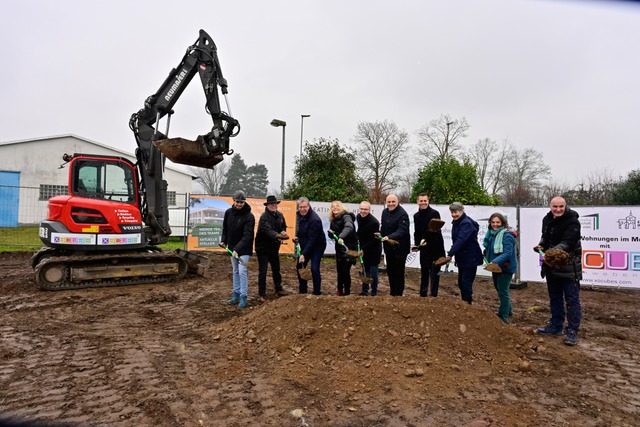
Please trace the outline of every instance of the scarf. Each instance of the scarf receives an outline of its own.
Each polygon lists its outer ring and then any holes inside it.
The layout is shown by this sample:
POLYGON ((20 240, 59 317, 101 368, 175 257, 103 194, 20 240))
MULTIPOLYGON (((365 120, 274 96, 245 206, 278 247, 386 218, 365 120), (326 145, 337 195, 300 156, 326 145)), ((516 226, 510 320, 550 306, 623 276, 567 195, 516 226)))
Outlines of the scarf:
POLYGON ((495 236, 494 247, 493 245, 494 253, 497 254, 502 253, 504 249, 503 246, 503 238, 505 230, 505 227, 501 227, 497 230, 493 230, 490 228, 488 229, 483 241, 483 245, 485 248, 489 248, 491 236, 495 236))

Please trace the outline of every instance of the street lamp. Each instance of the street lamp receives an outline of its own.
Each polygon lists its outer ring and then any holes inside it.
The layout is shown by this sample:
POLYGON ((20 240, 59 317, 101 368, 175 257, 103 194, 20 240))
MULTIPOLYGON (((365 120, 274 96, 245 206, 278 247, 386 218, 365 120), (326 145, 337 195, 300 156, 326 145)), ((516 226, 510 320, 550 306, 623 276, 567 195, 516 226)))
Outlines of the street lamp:
POLYGON ((285 137, 286 121, 281 120, 277 119, 273 119, 270 124, 275 127, 282 127, 282 157, 281 180, 281 195, 284 194, 285 166, 285 137))
POLYGON ((449 140, 449 127, 455 122, 447 122, 446 125, 447 126, 447 130, 445 140, 445 152, 448 152, 449 140))
POLYGON ((300 157, 302 153, 303 139, 303 130, 304 118, 310 117, 310 115, 303 115, 305 114, 301 115, 301 128, 300 147, 300 157))

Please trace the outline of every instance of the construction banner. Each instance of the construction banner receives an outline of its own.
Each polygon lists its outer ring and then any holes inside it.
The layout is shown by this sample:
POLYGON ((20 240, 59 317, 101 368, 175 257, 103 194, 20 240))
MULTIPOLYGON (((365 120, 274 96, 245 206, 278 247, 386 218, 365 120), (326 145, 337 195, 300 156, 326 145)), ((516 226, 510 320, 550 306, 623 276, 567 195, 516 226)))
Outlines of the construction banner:
MULTIPOLYGON (((225 197, 202 195, 190 195, 190 202, 188 236, 188 249, 206 251, 224 251, 218 246, 221 239, 224 216, 227 209, 231 208, 233 203, 232 197, 225 197)), ((296 209, 296 202, 283 200, 278 206, 278 210, 283 213, 287 226, 287 234, 293 237, 295 233, 296 209)), ((254 234, 257 230, 260 217, 265 211, 265 199, 247 198, 247 202, 251 207, 251 211, 256 219, 254 234)), ((291 240, 285 240, 279 249, 281 254, 293 254, 293 244, 291 240)))

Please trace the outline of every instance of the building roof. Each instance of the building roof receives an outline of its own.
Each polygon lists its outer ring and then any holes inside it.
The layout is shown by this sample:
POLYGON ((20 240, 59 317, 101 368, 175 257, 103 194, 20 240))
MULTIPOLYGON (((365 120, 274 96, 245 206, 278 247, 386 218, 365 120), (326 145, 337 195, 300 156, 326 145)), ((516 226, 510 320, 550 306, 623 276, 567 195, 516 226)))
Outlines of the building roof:
MULTIPOLYGON (((134 159, 136 159, 135 154, 118 149, 108 145, 104 144, 73 134, 64 134, 62 135, 58 135, 11 141, 0 141, 0 147, 9 145, 48 140, 67 138, 73 138, 98 146, 134 159)), ((195 175, 192 173, 170 166, 166 166, 166 168, 181 174, 187 175, 194 179, 195 175)))

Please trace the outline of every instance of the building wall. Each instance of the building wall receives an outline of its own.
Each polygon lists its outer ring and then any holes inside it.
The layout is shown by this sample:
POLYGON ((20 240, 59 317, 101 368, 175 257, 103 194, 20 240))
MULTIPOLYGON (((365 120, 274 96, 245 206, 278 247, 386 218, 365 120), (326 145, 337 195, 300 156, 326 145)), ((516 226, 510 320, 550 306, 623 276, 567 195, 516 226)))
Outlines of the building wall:
MULTIPOLYGON (((38 200, 39 188, 41 184, 59 185, 66 186, 68 182, 68 168, 59 168, 65 163, 62 158, 63 154, 82 153, 125 157, 134 162, 137 161, 132 153, 127 153, 90 140, 73 135, 64 135, 51 137, 0 143, 0 171, 20 172, 20 195, 19 224, 36 224, 47 215, 47 202, 38 200)), ((185 221, 185 194, 190 193, 192 188, 192 175, 169 167, 165 171, 165 178, 168 183, 168 190, 176 193, 176 206, 169 206, 170 212, 170 219, 174 235, 184 235, 185 231, 183 225, 185 221)))

